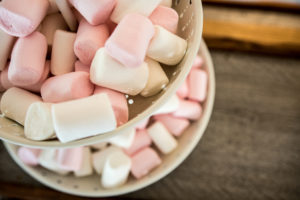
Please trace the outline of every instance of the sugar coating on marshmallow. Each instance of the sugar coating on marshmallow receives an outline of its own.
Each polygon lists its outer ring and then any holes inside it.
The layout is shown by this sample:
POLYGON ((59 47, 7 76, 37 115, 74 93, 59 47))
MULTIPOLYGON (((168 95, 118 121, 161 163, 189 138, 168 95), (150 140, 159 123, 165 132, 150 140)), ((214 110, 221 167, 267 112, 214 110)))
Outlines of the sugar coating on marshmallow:
POLYGON ((49 170, 53 171, 62 175, 65 175, 69 173, 69 171, 67 170, 62 169, 57 161, 57 149, 43 149, 39 155, 39 164, 45 168, 49 170))
POLYGON ((127 130, 124 132, 122 132, 115 136, 111 137, 108 141, 109 142, 112 144, 122 148, 129 148, 132 144, 134 140, 135 134, 136 134, 135 129, 131 129, 133 130, 127 130))
POLYGON ((82 160, 81 165, 79 169, 74 171, 75 176, 78 177, 82 177, 91 175, 93 173, 92 160, 91 151, 89 147, 83 147, 82 154, 82 160))
POLYGON ((41 151, 40 149, 36 149, 24 147, 20 147, 17 152, 18 156, 22 162, 26 164, 31 166, 35 166, 39 164, 38 158, 41 151))
POLYGON ((15 37, 12 36, 6 33, 0 29, 0 39, 1 43, 0 48, 0 71, 3 71, 7 64, 7 61, 9 56, 11 52, 15 41, 15 37))
POLYGON ((149 17, 149 18, 152 22, 155 25, 159 25, 169 31, 173 33, 176 33, 179 19, 178 13, 173 9, 165 6, 158 6, 152 13, 149 17))
POLYGON ((56 4, 59 10, 62 14, 71 31, 76 31, 77 29, 77 23, 78 25, 76 18, 73 13, 70 5, 68 0, 56 0, 56 4))
POLYGON ((75 148, 69 148, 59 149, 58 148, 56 157, 58 165, 61 169, 71 171, 76 171, 80 169, 82 164, 83 156, 83 147, 77 147, 75 148))
POLYGON ((140 150, 151 145, 152 141, 150 136, 149 135, 146 130, 140 130, 136 132, 134 139, 130 147, 124 149, 124 152, 129 155, 133 155, 134 154, 140 150))
POLYGON ((197 102, 192 101, 188 100, 180 100, 179 106, 177 110, 174 113, 173 111, 173 115, 177 117, 181 117, 186 118, 192 120, 196 120, 200 118, 202 114, 202 109, 201 105, 197 102))
POLYGON ((190 124, 189 120, 185 119, 186 118, 181 118, 175 117, 170 114, 164 115, 158 115, 154 116, 154 119, 160 122, 166 127, 168 131, 174 135, 174 136, 179 137, 190 124))
POLYGON ((188 97, 190 98, 188 99, 195 100, 201 102, 203 102, 206 98, 207 91, 207 87, 208 79, 206 71, 199 69, 193 69, 190 74, 188 78, 190 88, 188 97))

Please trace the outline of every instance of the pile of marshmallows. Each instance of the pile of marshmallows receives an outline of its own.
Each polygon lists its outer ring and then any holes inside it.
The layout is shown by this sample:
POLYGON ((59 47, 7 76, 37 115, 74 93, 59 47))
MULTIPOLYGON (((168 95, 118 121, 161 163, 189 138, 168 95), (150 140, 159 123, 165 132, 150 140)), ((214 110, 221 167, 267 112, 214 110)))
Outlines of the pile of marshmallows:
POLYGON ((34 140, 45 140, 57 137, 63 143, 68 142, 106 132, 111 131, 128 121, 128 105, 124 94, 131 95, 140 95, 147 97, 157 94, 167 85, 169 81, 160 64, 175 65, 181 61, 187 49, 187 42, 175 34, 178 23, 178 14, 171 6, 172 0, 8 0, 3 0, 0 5, 0 37, 1 43, 0 50, 1 90, 5 91, 1 103, 1 110, 4 116, 24 125, 25 137, 34 140))
POLYGON ((94 171, 101 176, 101 183, 104 188, 115 188, 127 182, 130 172, 136 179, 140 179, 162 163, 161 156, 157 153, 156 148, 162 155, 170 154, 177 146, 177 142, 176 138, 180 137, 193 120, 198 120, 202 113, 201 103, 206 99, 207 81, 207 73, 201 69, 202 59, 197 56, 193 68, 184 84, 180 87, 175 95, 170 99, 168 103, 158 110, 155 115, 141 123, 133 130, 127 132, 113 137, 107 141, 91 146, 68 149, 57 149, 45 150, 33 149, 22 147, 18 148, 18 156, 26 165, 35 166, 39 165, 64 176, 72 171, 76 177, 82 177, 92 175, 94 171))

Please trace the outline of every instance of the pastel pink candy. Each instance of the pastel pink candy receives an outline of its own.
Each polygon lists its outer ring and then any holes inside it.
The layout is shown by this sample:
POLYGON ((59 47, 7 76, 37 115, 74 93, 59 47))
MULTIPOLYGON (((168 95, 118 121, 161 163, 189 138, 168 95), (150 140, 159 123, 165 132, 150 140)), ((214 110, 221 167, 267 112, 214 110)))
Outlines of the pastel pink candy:
POLYGON ((48 0, 5 0, 1 2, 0 9, 0 28, 7 33, 14 36, 20 37, 24 37, 32 33, 39 25, 45 16, 47 12, 49 5, 48 0))
POLYGON ((192 68, 198 68, 202 67, 202 66, 204 62, 202 58, 203 57, 201 57, 198 55, 197 55, 193 63, 192 68))
POLYGON ((169 114, 165 114, 167 115, 158 115, 154 116, 154 119, 162 123, 167 129, 167 130, 175 136, 179 137, 190 124, 189 120, 182 118, 175 117, 169 114))
POLYGON ((153 169, 159 165, 160 165, 162 161, 161 160, 157 153, 151 148, 149 147, 147 147, 137 153, 131 158, 132 160, 131 172, 135 178, 139 179, 146 175, 153 169))
POLYGON ((187 79, 186 79, 183 84, 179 87, 176 93, 179 97, 183 99, 187 97, 188 97, 189 93, 189 90, 188 83, 187 79))
POLYGON ((116 3, 116 0, 69 0, 69 1, 81 14, 91 25, 97 25, 105 23, 109 17, 116 3))
POLYGON ((179 17, 177 12, 173 9, 165 6, 158 6, 152 13, 149 18, 151 20, 154 25, 159 25, 163 27, 169 31, 173 33, 176 33, 178 24, 179 17))
POLYGON ((128 149, 124 149, 124 152, 129 155, 133 155, 134 154, 140 150, 146 147, 148 147, 150 146, 152 142, 151 138, 148 134, 146 130, 138 130, 140 131, 136 131, 135 137, 132 144, 131 145, 128 149))
POLYGON ((46 80, 42 86, 41 90, 41 94, 42 98, 45 102, 49 102, 56 103, 71 100, 77 99, 90 96, 92 94, 93 94, 94 89, 94 85, 90 82, 89 78, 89 74, 85 72, 73 72, 69 73, 52 77, 46 80))
POLYGON ((108 95, 110 102, 113 108, 114 112, 117 122, 117 126, 119 126, 127 122, 128 120, 129 114, 127 102, 125 95, 119 92, 106 88, 98 86, 95 89, 94 94, 105 93, 108 95))
POLYGON ((109 36, 109 32, 108 28, 105 24, 101 25, 93 26, 89 24, 86 20, 81 20, 74 45, 74 50, 75 54, 83 64, 88 65, 90 65, 94 57, 96 52, 99 48, 103 47, 106 41, 109 36))
POLYGON ((79 61, 76 61, 75 64, 75 72, 80 71, 86 72, 89 73, 90 71, 90 66, 88 65, 86 65, 79 61))
POLYGON ((8 71, 8 77, 12 84, 20 86, 26 86, 36 84, 41 78, 43 74, 45 64, 48 45, 47 46, 47 41, 44 35, 38 32, 35 32, 30 35, 26 37, 18 39, 12 51, 11 60, 8 71))
POLYGON ((173 113, 174 116, 179 117, 186 118, 192 120, 196 120, 200 118, 202 113, 202 108, 200 104, 196 102, 187 100, 182 100, 181 98, 178 109, 174 112, 173 113))
POLYGON ((146 128, 148 124, 149 120, 149 118, 147 118, 145 119, 138 123, 138 124, 135 128, 138 130, 142 130, 146 128))
POLYGON ((57 152, 56 159, 58 164, 60 168, 64 170, 77 171, 81 168, 83 157, 83 147, 79 147, 75 148, 63 149, 58 149, 57 152))
POLYGON ((33 166, 38 165, 39 161, 38 163, 38 158, 41 151, 40 149, 36 149, 24 147, 20 147, 18 150, 18 156, 22 162, 28 165, 29 165, 33 166))
POLYGON ((188 78, 189 82, 190 89, 189 94, 189 99, 198 101, 202 102, 206 99, 207 91, 207 84, 208 80, 207 73, 203 70, 199 69, 196 69, 192 70, 188 78))
POLYGON ((7 90, 8 89, 14 86, 9 80, 8 77, 8 65, 1 73, 0 79, 2 87, 7 90))
POLYGON ((151 39, 153 36, 155 31, 152 22, 146 17, 142 15, 136 14, 128 14, 123 18, 107 41, 105 45, 106 50, 109 55, 117 60, 124 65, 128 67, 136 67, 141 66, 145 58, 146 52, 151 39))

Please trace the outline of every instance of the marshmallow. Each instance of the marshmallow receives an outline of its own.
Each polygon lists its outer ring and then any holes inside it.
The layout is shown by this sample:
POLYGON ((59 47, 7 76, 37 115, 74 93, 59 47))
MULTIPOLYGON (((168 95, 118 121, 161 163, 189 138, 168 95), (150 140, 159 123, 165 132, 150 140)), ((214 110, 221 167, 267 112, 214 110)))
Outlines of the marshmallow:
POLYGON ((39 157, 39 164, 45 168, 49 170, 53 171, 62 175, 65 175, 69 173, 69 172, 70 171, 61 169, 58 163, 56 157, 57 159, 57 151, 59 150, 53 149, 43 149, 40 154, 39 157))
POLYGON ((129 155, 133 155, 134 154, 140 150, 151 145, 152 141, 146 130, 140 130, 136 132, 134 139, 130 147, 124 149, 124 152, 129 155))
POLYGON ((173 116, 169 114, 167 115, 158 115, 154 116, 154 119, 160 122, 166 127, 168 131, 174 135, 174 136, 179 137, 183 132, 190 124, 189 120, 182 118, 178 118, 173 116))
POLYGON ((9 80, 8 77, 8 65, 1 73, 0 78, 2 87, 7 90, 8 89, 14 86, 9 80))
POLYGON ((69 32, 60 30, 56 30, 54 37, 52 50, 51 63, 51 73, 54 75, 59 75, 71 72, 74 70, 74 64, 76 60, 76 57, 73 50, 74 44, 76 37, 76 33, 69 32))
POLYGON ((151 20, 154 25, 158 25, 175 34, 176 34, 179 18, 178 14, 174 9, 164 6, 158 6, 152 13, 149 18, 151 20))
POLYGON ((169 82, 169 80, 167 76, 162 68, 159 63, 149 58, 146 58, 145 62, 148 64, 149 71, 149 75, 147 83, 144 89, 142 90, 141 95, 145 97, 153 96, 154 95, 160 92, 169 82))
POLYGON ((78 147, 76 148, 71 148, 59 149, 58 148, 56 157, 58 165, 61 169, 69 171, 76 171, 80 169, 82 164, 83 158, 83 147, 78 147))
POLYGON ((56 0, 47 0, 49 1, 49 5, 47 13, 48 15, 51 14, 59 12, 59 10, 56 4, 56 0))
POLYGON ((135 134, 135 129, 131 129, 133 130, 128 130, 125 132, 123 132, 115 136, 110 138, 108 141, 110 143, 119 147, 124 148, 129 148, 132 144, 134 140, 135 134))
POLYGON ((35 166, 38 165, 38 158, 41 151, 40 149, 36 149, 24 147, 20 147, 18 150, 18 156, 22 162, 26 164, 31 166, 35 166))
POLYGON ((68 1, 69 0, 56 0, 56 4, 58 8, 62 14, 71 31, 76 31, 77 29, 77 23, 76 18, 73 13, 68 1))
POLYGON ((105 48, 110 56, 114 58, 124 65, 128 67, 139 67, 143 62, 145 58, 146 52, 149 45, 150 41, 154 34, 154 29, 153 25, 150 20, 146 17, 138 14, 128 14, 123 18, 105 44, 105 48))
POLYGON ((162 161, 156 152, 151 148, 147 147, 142 150, 134 155, 131 159, 132 159, 132 163, 131 172, 135 178, 139 179, 146 175, 153 169, 162 163, 162 161))
POLYGON ((5 92, 2 97, 0 105, 1 109, 1 111, 4 115, 4 116, 13 120, 23 125, 24 125, 26 114, 29 107, 32 103, 41 101, 40 97, 25 90, 14 87, 12 87, 5 92))
POLYGON ((207 74, 204 70, 198 69, 193 69, 190 74, 188 78, 189 82, 190 89, 189 92, 189 96, 188 94, 189 99, 197 101, 202 102, 206 99, 207 91, 207 87, 208 79, 207 74))
POLYGON ((75 72, 81 71, 89 73, 90 71, 90 66, 88 65, 86 65, 79 61, 76 61, 75 64, 75 72))
POLYGON ((89 74, 86 72, 73 72, 61 75, 52 77, 46 80, 42 86, 41 91, 41 96, 45 102, 49 102, 56 103, 71 100, 78 99, 92 95, 94 90, 94 85, 90 82, 89 78, 89 74))
POLYGON ((69 1, 82 15, 91 25, 97 25, 105 23, 109 17, 117 1, 115 0, 69 0, 69 1))
POLYGON ((170 113, 176 111, 179 107, 179 97, 178 99, 177 95, 174 95, 164 104, 155 112, 153 113, 156 114, 163 114, 170 113))
POLYGON ((80 177, 91 175, 93 173, 92 162, 91 152, 89 147, 83 147, 82 154, 83 154, 82 159, 81 168, 80 166, 79 170, 74 171, 75 176, 80 177))
POLYGON ((43 74, 46 59, 47 49, 47 43, 46 39, 44 35, 38 32, 35 32, 30 35, 24 38, 19 38, 15 44, 12 52, 10 65, 8 71, 8 77, 11 83, 15 85, 21 86, 25 86, 34 84, 38 82, 41 78, 43 74))
POLYGON ((180 100, 179 106, 177 110, 172 114, 177 117, 181 117, 186 118, 192 120, 196 120, 200 118, 202 113, 202 108, 200 104, 199 103, 187 100, 180 100))
POLYGON ((108 19, 106 23, 107 27, 108 25, 109 32, 111 35, 112 33, 115 29, 117 25, 117 24, 113 22, 109 19, 108 19))
POLYGON ((159 5, 163 6, 172 7, 172 0, 161 0, 160 4, 159 5))
POLYGON ((155 34, 152 40, 151 41, 147 52, 147 56, 161 63, 168 65, 175 65, 179 63, 182 59, 185 54, 187 47, 187 41, 174 34, 168 31, 164 28, 160 26, 155 25, 155 34))
POLYGON ((105 188, 111 188, 119 186, 125 183, 128 177, 131 167, 131 160, 124 152, 120 151, 119 152, 115 152, 109 155, 106 160, 104 166, 102 175, 101 180, 102 186, 105 188))
POLYGON ((140 67, 134 68, 128 68, 124 66, 120 63, 115 60, 107 54, 104 48, 100 48, 97 52, 92 63, 90 73, 90 78, 93 83, 100 86, 105 87, 112 89, 131 95, 136 95, 142 91, 146 85, 148 78, 149 71, 146 63, 144 62, 140 67))
POLYGON ((189 93, 189 90, 187 78, 183 83, 178 89, 176 92, 176 93, 178 96, 179 97, 183 99, 188 97, 189 93))
POLYGON ((146 16, 144 17, 148 17, 159 4, 161 0, 118 0, 118 1, 115 8, 112 13, 110 18, 113 22, 118 23, 127 15, 132 13, 136 13, 146 16))
POLYGON ((0 72, 0 92, 4 92, 6 90, 2 84, 1 81, 1 74, 4 72, 0 72))
MULTIPOLYGON (((90 65, 95 55, 96 51, 100 48, 104 46, 105 42, 109 36, 109 32, 108 27, 104 24, 96 26, 94 26, 90 25, 87 21, 83 20, 81 20, 74 45, 74 50, 75 54, 83 64, 88 65, 90 65)), ((97 1, 100 2, 102 1, 97 1)))
POLYGON ((0 9, 0 28, 9 34, 15 36, 20 37, 24 37, 29 35, 36 30, 42 20, 45 16, 47 12, 49 5, 48 0, 6 0, 1 2, 0 9))
POLYGON ((4 32, 0 29, 0 39, 1 43, 0 48, 0 71, 3 71, 6 66, 8 58, 11 52, 15 41, 15 37, 12 36, 4 32))
POLYGON ((117 122, 117 126, 119 126, 126 123, 128 121, 129 115, 128 107, 127 102, 125 95, 119 92, 110 89, 97 86, 95 89, 94 94, 105 93, 107 94, 109 98, 113 108, 117 122))
POLYGON ((55 131, 58 138, 63 143, 83 138, 100 134, 106 132, 114 130, 116 127, 116 121, 112 107, 106 94, 99 94, 80 99, 65 102, 52 105, 52 113, 55 131))
POLYGON ((51 104, 40 102, 35 102, 30 105, 27 111, 26 118, 25 117, 24 132, 26 137, 33 140, 44 140, 49 139, 54 137, 55 135, 52 118, 51 113, 51 104))
POLYGON ((97 144, 90 145, 93 149, 100 150, 105 150, 103 149, 107 148, 108 144, 107 142, 101 142, 99 143, 95 143, 97 144))
POLYGON ((197 55, 193 63, 192 68, 201 68, 204 62, 203 58, 198 55, 197 55))
POLYGON ((167 154, 173 151, 177 146, 177 142, 175 138, 171 135, 162 123, 157 121, 148 128, 147 130, 153 142, 158 148, 162 153, 167 154))
POLYGON ((149 118, 147 118, 138 123, 136 127, 134 127, 138 130, 142 130, 146 128, 148 124, 149 120, 149 118))

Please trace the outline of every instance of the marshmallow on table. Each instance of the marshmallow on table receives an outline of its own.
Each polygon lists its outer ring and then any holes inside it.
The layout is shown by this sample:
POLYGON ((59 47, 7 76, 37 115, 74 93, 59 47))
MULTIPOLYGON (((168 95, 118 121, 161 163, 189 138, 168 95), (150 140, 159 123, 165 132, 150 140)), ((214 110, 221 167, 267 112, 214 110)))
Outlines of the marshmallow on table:
POLYGON ((40 149, 36 149, 24 147, 20 147, 18 150, 18 156, 22 162, 26 164, 31 166, 35 166, 39 164, 38 158, 41 151, 40 149))
POLYGON ((135 134, 135 129, 131 129, 133 130, 128 130, 125 132, 123 132, 115 136, 110 138, 108 141, 110 143, 119 147, 124 148, 129 148, 132 144, 134 140, 135 134))
POLYGON ((149 71, 146 63, 144 62, 141 66, 134 68, 128 68, 123 65, 111 57, 107 54, 104 48, 100 48, 97 52, 92 63, 90 71, 90 78, 93 83, 99 86, 105 87, 119 91, 126 94, 132 95, 136 95, 142 91, 146 85, 148 78, 149 71))
POLYGON ((1 43, 0 48, 0 71, 3 71, 6 66, 8 58, 11 52, 15 41, 15 37, 12 36, 6 33, 0 29, 0 39, 1 43))
POLYGON ((99 143, 95 143, 97 144, 90 145, 93 149, 100 150, 105 150, 103 149, 107 148, 108 144, 107 142, 101 142, 99 143))
POLYGON ((167 129, 167 130, 175 136, 177 137, 181 135, 183 132, 190 124, 189 120, 183 118, 179 118, 175 117, 170 114, 166 115, 158 115, 154 116, 154 119, 162 123, 167 129))
POLYGON ((164 114, 173 112, 177 110, 179 106, 180 101, 178 97, 176 96, 178 95, 174 95, 172 96, 171 96, 169 100, 164 104, 156 111, 155 110, 154 114, 164 114))
POLYGON ((188 79, 190 88, 188 98, 192 100, 196 100, 197 101, 202 102, 206 99, 207 89, 207 85, 208 79, 207 74, 204 70, 198 69, 193 69, 189 75, 188 79))
POLYGON ((53 171, 62 175, 65 175, 69 173, 69 172, 70 171, 61 169, 57 161, 57 149, 43 149, 40 154, 39 157, 39 164, 45 168, 49 170, 53 171))
POLYGON ((115 152, 109 155, 106 160, 104 165, 102 174, 101 179, 102 186, 105 188, 111 188, 119 186, 125 183, 127 180, 131 167, 131 159, 124 152, 120 151, 119 152, 115 152))
POLYGON ((202 113, 202 109, 201 105, 197 102, 186 100, 180 100, 179 106, 178 109, 174 112, 173 113, 174 116, 179 117, 186 118, 192 120, 196 120, 200 118, 202 113))
POLYGON ((198 55, 197 55, 193 63, 192 68, 201 68, 204 62, 203 58, 198 55))
POLYGON ((119 126, 126 123, 128 121, 129 115, 128 107, 127 102, 125 95, 119 92, 110 89, 97 86, 95 89, 94 94, 105 93, 107 94, 109 98, 114 111, 117 122, 117 126, 119 126))
POLYGON ((144 89, 142 90, 141 95, 145 97, 153 96, 154 95, 160 92, 169 82, 169 80, 167 76, 162 68, 159 63, 149 58, 146 58, 145 62, 148 64, 149 71, 149 75, 147 83, 144 89))
POLYGON ((76 148, 72 148, 58 149, 57 152, 56 159, 59 167, 64 170, 71 171, 76 171, 80 169, 82 164, 83 158, 83 147, 78 147, 76 148))
POLYGON ((91 25, 97 25, 105 23, 109 17, 117 1, 115 0, 69 0, 69 1, 81 14, 91 25))
POLYGON ((151 41, 147 52, 147 56, 161 63, 168 65, 173 65, 177 64, 181 61, 185 54, 187 47, 187 41, 174 34, 168 31, 164 28, 160 26, 155 25, 155 34, 152 40, 151 41))
POLYGON ((156 152, 156 151, 149 147, 147 147, 137 153, 135 155, 131 157, 132 161, 131 173, 132 173, 134 177, 138 179, 141 178, 146 175, 153 169, 159 165, 160 165, 162 161, 156 152))
MULTIPOLYGON (((88 65, 90 65, 94 57, 96 52, 99 48, 103 47, 106 41, 109 36, 109 32, 108 28, 105 24, 94 26, 90 25, 88 22, 83 19, 80 23, 78 29, 76 39, 74 45, 74 50, 75 54, 83 64, 88 65)), ((102 1, 97 1, 100 2, 102 1)))
POLYGON ((56 0, 48 0, 49 2, 49 6, 47 12, 48 15, 51 14, 59 12, 58 8, 56 4, 56 0))
POLYGON ((56 4, 59 10, 62 14, 71 31, 76 31, 77 29, 77 22, 76 18, 73 13, 68 1, 69 0, 56 0, 56 4))
POLYGON ((13 87, 9 89, 3 94, 1 101, 1 111, 4 115, 4 116, 13 120, 23 125, 24 125, 26 114, 29 107, 32 103, 37 102, 41 102, 42 99, 38 96, 20 88, 13 87))
POLYGON ((30 35, 26 37, 18 39, 14 46, 11 57, 11 60, 8 71, 8 77, 11 83, 15 85, 22 86, 32 85, 38 82, 42 77, 46 60, 47 48, 47 42, 45 36, 39 32, 35 32, 30 35))
POLYGON ((163 6, 172 7, 172 0, 161 0, 160 4, 159 5, 163 6))
POLYGON ((152 13, 149 17, 149 18, 152 22, 155 25, 159 25, 169 31, 173 33, 176 33, 179 19, 178 13, 173 9, 165 6, 158 6, 152 13))
POLYGON ((83 138, 100 134, 106 132, 114 130, 116 127, 116 121, 113 110, 109 98, 106 94, 98 94, 88 97, 84 98, 65 102, 52 105, 52 113, 55 131, 57 136, 60 141, 64 143, 83 138))
POLYGON ((149 117, 145 119, 138 123, 135 128, 138 130, 142 130, 146 128, 148 124, 150 118, 149 117))
POLYGON ((76 57, 73 49, 75 40, 76 38, 76 33, 69 32, 61 30, 56 30, 53 41, 52 53, 51 58, 51 73, 54 75, 59 75, 74 71, 74 64, 76 60, 76 57))
POLYGON ((114 58, 127 67, 139 67, 144 61, 147 49, 150 41, 154 34, 154 29, 153 25, 149 19, 145 16, 134 13, 135 14, 129 14, 124 17, 118 25, 114 31, 108 39, 105 44, 105 48, 107 52, 110 56, 114 58))
POLYGON ((130 147, 129 148, 125 148, 124 151, 126 154, 131 155, 135 154, 135 153, 144 148, 150 146, 152 142, 151 138, 148 134, 146 130, 140 130, 136 132, 134 139, 130 147))
POLYGON ((143 15, 146 17, 148 17, 159 4, 161 0, 118 0, 115 8, 112 13, 110 18, 113 22, 118 23, 124 18, 127 14, 136 13, 143 15))
POLYGON ((178 89, 176 92, 176 93, 178 96, 179 97, 183 99, 187 97, 188 97, 189 93, 189 90, 187 78, 183 83, 178 89))
POLYGON ((162 153, 167 154, 173 151, 177 146, 177 142, 175 138, 171 135, 164 125, 160 122, 157 121, 147 129, 148 133, 150 136, 153 142, 158 148, 162 153))
POLYGON ((89 73, 90 71, 90 66, 88 65, 86 65, 79 61, 76 61, 75 64, 75 72, 80 71, 86 72, 89 73))
POLYGON ((71 100, 78 99, 92 95, 94 91, 94 85, 90 82, 89 75, 87 72, 83 72, 79 71, 80 72, 73 72, 65 74, 52 77, 46 80, 42 86, 41 90, 41 94, 42 98, 45 102, 49 102, 56 103, 71 100))
POLYGON ((52 138, 55 136, 51 112, 51 107, 52 105, 48 103, 39 102, 35 102, 30 105, 27 111, 26 118, 25 117, 24 131, 26 138, 28 138, 34 140, 44 140, 52 138))
POLYGON ((35 31, 46 14, 49 6, 48 0, 6 0, 1 2, 0 9, 0 28, 9 34, 15 36, 20 37, 24 37, 30 34, 35 31))
POLYGON ((92 162, 91 151, 89 147, 83 147, 82 157, 82 161, 81 166, 78 170, 74 171, 75 176, 80 177, 91 175, 93 173, 92 162))

